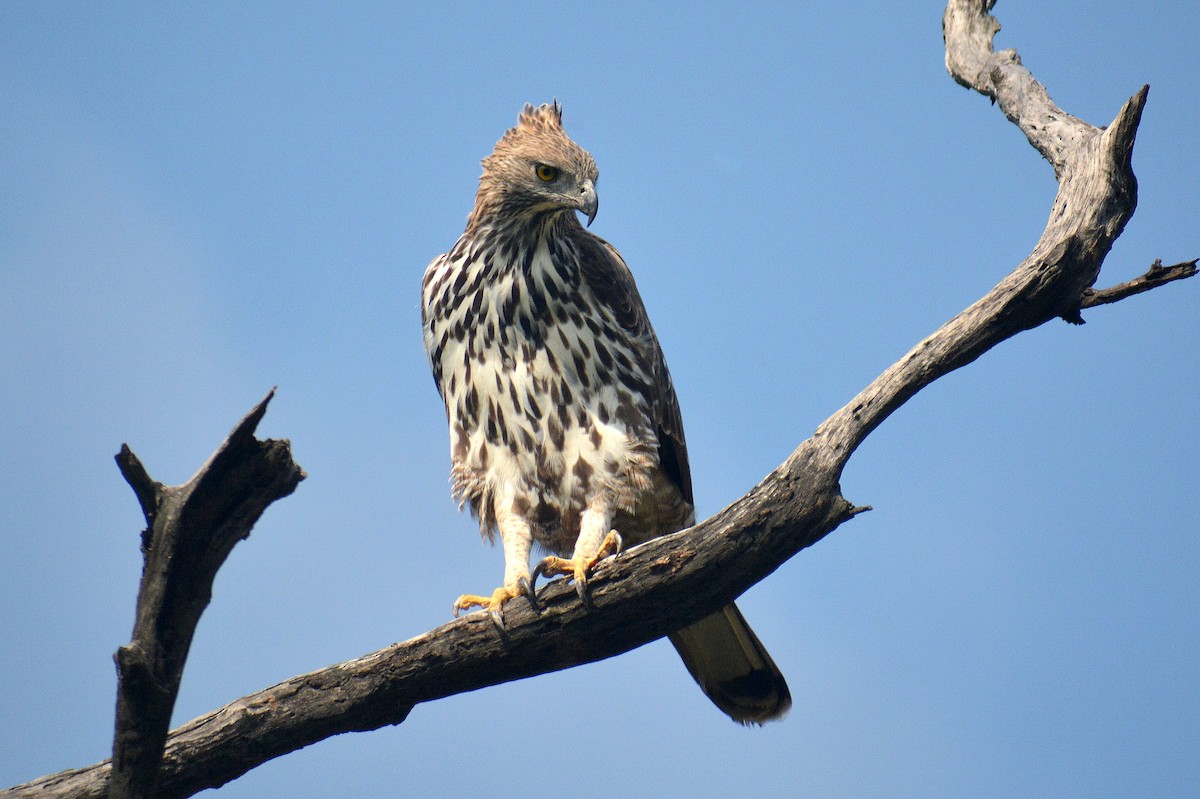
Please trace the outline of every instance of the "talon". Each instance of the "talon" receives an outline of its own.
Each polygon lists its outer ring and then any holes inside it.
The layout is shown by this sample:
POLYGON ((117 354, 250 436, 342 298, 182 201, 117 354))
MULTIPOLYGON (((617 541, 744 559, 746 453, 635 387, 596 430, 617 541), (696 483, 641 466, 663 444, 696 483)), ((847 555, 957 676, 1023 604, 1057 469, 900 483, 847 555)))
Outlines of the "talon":
MULTIPOLYGON (((519 577, 515 584, 498 588, 494 591, 490 597, 466 594, 460 596, 452 605, 452 612, 456 619, 461 611, 477 607, 485 608, 498 631, 503 635, 506 631, 503 616, 503 605, 508 601, 518 596, 523 596, 530 600, 532 605, 535 601, 531 585, 526 577, 519 577)), ((537 610, 536 603, 533 608, 537 610)))
POLYGON ((589 610, 594 609, 594 605, 587 590, 587 575, 581 572, 575 576, 575 583, 576 591, 583 605, 589 610))
POLYGON ((570 560, 553 556, 549 556, 540 561, 534 570, 532 578, 535 584, 538 576, 543 575, 548 578, 559 575, 574 575, 574 563, 570 560))
POLYGON ((615 530, 610 530, 603 540, 599 549, 589 568, 602 559, 609 556, 614 556, 620 553, 623 549, 623 540, 620 534, 615 530))
POLYGON ((616 530, 610 530, 603 540, 595 555, 590 558, 574 558, 570 559, 553 556, 546 557, 538 563, 532 574, 532 579, 535 584, 539 575, 550 577, 558 575, 566 575, 574 580, 576 592, 587 609, 593 609, 594 605, 588 592, 588 575, 600 560, 620 552, 624 543, 620 535, 616 530))
POLYGON ((473 607, 486 606, 491 603, 492 599, 488 597, 467 594, 463 594, 452 604, 452 612, 455 618, 458 618, 461 611, 468 610, 473 607))
POLYGON ((540 608, 537 602, 535 589, 530 579, 525 577, 519 577, 517 584, 522 594, 528 601, 532 609, 536 612, 540 612, 540 608))

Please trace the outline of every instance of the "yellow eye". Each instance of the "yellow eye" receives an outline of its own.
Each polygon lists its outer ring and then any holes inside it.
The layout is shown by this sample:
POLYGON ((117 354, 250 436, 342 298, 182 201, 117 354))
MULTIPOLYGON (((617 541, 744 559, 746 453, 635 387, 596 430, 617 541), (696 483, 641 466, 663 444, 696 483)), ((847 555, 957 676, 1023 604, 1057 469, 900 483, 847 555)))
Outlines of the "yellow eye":
POLYGON ((558 177, 558 169, 548 165, 538 163, 535 167, 535 172, 538 178, 544 182, 552 182, 558 177))

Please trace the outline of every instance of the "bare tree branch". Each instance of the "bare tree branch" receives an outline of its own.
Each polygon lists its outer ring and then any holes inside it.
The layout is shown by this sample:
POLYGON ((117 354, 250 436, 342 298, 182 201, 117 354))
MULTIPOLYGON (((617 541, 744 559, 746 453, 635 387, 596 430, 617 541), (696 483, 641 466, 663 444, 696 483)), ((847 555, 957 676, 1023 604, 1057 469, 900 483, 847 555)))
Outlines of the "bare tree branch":
MULTIPOLYGON (((1091 290, 1110 247, 1134 211, 1137 191, 1130 156, 1148 89, 1135 93, 1107 128, 1097 128, 1061 112, 1012 51, 993 53, 992 38, 999 28, 987 0, 951 0, 943 17, 947 67, 956 81, 993 99, 1053 166, 1060 185, 1044 232, 1028 257, 994 289, 922 341, 825 422, 788 459, 741 499, 693 528, 650 541, 601 564, 589 584, 595 609, 585 610, 572 588, 555 582, 542 589, 540 615, 518 602, 506 607, 505 633, 498 632, 485 614, 469 616, 375 653, 293 678, 188 722, 170 734, 155 795, 180 798, 224 783, 270 759, 332 735, 402 723, 414 704, 617 655, 701 618, 730 601, 862 510, 842 497, 838 480, 848 459, 871 431, 927 384, 972 361, 1005 339, 1059 317, 1080 322, 1080 309, 1119 299, 1195 273, 1195 263, 1172 268, 1099 293, 1091 290)), ((0 796, 104 797, 109 766, 107 762, 14 787, 0 796)))
POLYGON ((154 480, 126 444, 116 457, 120 470, 136 494, 148 526, 141 537, 144 562, 132 641, 117 650, 118 693, 111 781, 107 794, 114 799, 136 799, 154 795, 170 718, 195 627, 211 596, 212 580, 236 543, 248 536, 254 523, 271 502, 291 493, 304 475, 291 457, 288 441, 258 441, 253 434, 273 395, 273 390, 247 415, 204 466, 186 484, 170 488, 154 480))
POLYGON ((1067 162, 1078 157, 1084 140, 1093 137, 1097 129, 1085 122, 1066 113, 1053 102, 1045 89, 1022 64, 1017 52, 1011 49, 994 52, 992 39, 1002 26, 989 12, 996 0, 950 0, 943 15, 943 32, 946 48, 945 62, 948 71, 955 81, 988 97, 999 104, 1002 111, 1026 136, 1034 147, 1050 162, 1060 179, 1067 162))
POLYGON ((1199 259, 1164 267, 1160 259, 1156 259, 1146 273, 1136 279, 1101 290, 1085 290, 1081 307, 1086 308, 1113 303, 1133 295, 1139 294, 1173 281, 1197 275, 1197 264, 1199 259))
MULTIPOLYGON (((596 609, 589 611, 579 601, 574 589, 558 580, 540 590, 541 614, 518 602, 505 607, 506 634, 500 635, 486 614, 473 614, 382 650, 287 680, 190 721, 171 733, 154 796, 181 797, 224 784, 268 760, 338 733, 373 729, 402 722, 415 704, 618 655, 702 618, 757 581, 753 576, 780 565, 799 547, 815 541, 860 510, 852 507, 814 472, 803 468, 781 480, 767 479, 747 497, 696 528, 649 542, 600 564, 588 586, 596 609)), ((103 797, 110 764, 106 761, 88 768, 56 774, 0 793, 4 797, 103 797)))

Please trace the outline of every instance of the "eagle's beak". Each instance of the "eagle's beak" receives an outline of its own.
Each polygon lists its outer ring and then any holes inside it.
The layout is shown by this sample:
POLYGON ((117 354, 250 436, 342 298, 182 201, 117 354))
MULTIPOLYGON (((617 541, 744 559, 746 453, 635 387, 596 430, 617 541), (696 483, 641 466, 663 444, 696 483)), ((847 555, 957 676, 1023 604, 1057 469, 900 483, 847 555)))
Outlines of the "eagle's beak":
POLYGON ((590 226, 598 211, 598 196, 593 181, 589 180, 585 180, 580 184, 579 210, 587 216, 587 225, 590 226))

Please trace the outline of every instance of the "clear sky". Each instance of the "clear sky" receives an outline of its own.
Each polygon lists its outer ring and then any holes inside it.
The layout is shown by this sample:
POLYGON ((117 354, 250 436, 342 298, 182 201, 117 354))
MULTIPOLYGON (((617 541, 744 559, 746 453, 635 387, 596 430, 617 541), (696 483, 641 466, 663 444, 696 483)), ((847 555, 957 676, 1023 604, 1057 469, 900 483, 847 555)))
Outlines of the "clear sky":
MULTIPOLYGON (((525 102, 562 101, 568 132, 597 158, 601 209, 592 230, 616 244, 634 271, 672 368, 684 414, 701 517, 746 492, 830 414, 920 338, 992 287, 1028 253, 1043 228, 1056 185, 1051 170, 998 110, 945 75, 938 3, 619 4, 189 4, 0 3, 0 675, 0 787, 108 756, 116 682, 111 655, 132 629, 142 517, 111 456, 127 441, 159 481, 183 483, 272 385, 280 389, 259 431, 289 439, 309 479, 269 511, 221 572, 189 658, 175 723, 296 674, 355 657, 443 624, 458 593, 490 591, 502 576, 502 558, 449 499, 446 423, 421 348, 417 286, 425 265, 461 233, 483 158, 525 102)), ((920 394, 869 438, 842 481, 849 500, 875 506, 745 594, 740 604, 790 680, 795 706, 785 722, 743 730, 709 706, 665 641, 605 662, 417 707, 403 726, 333 739, 272 762, 222 790, 222 797, 570 795, 574 796, 1195 796, 1200 782, 1200 495, 1197 488, 1200 281, 1188 281, 1022 335, 920 394)), ((1067 112, 1104 125, 1144 82, 1152 86, 1135 153, 1141 205, 1107 260, 1100 286, 1200 254, 1200 114, 1196 3, 1003 2, 998 46, 1014 48, 1067 112)))

